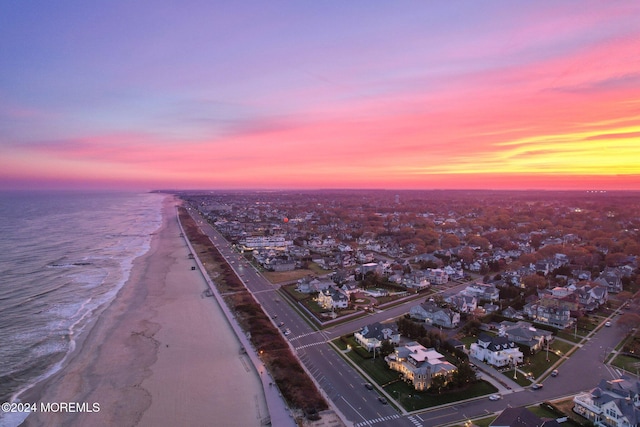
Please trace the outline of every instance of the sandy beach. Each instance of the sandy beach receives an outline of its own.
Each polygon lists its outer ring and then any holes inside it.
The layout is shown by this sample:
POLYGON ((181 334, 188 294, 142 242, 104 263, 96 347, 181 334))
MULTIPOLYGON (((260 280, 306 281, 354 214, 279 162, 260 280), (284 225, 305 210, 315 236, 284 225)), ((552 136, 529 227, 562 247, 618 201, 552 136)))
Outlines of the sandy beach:
POLYGON ((67 411, 31 414, 22 425, 33 426, 135 426, 183 425, 196 426, 259 426, 268 415, 260 381, 248 359, 239 353, 240 345, 214 299, 202 296, 206 286, 200 271, 190 269, 196 263, 188 257, 189 250, 179 230, 176 217, 176 199, 168 196, 163 205, 163 225, 153 238, 149 252, 136 260, 129 279, 112 304, 103 312, 78 344, 66 367, 43 383, 24 393, 20 401, 52 403, 75 402, 91 407, 94 412, 71 412, 67 411))

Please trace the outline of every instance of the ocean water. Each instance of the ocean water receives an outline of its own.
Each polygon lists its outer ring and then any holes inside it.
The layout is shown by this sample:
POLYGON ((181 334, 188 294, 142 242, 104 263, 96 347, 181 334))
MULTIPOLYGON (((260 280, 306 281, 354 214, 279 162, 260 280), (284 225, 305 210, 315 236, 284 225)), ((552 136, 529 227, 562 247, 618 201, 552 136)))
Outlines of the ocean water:
MULTIPOLYGON (((133 260, 148 251, 152 235, 161 226, 161 205, 165 195, 150 193, 71 193, 61 192, 19 193, 0 193, 0 402, 19 401, 20 393, 64 367, 68 354, 74 349, 77 337, 81 335, 87 324, 110 303, 129 277, 133 260)), ((13 425, 6 415, 0 414, 0 425, 13 425)))

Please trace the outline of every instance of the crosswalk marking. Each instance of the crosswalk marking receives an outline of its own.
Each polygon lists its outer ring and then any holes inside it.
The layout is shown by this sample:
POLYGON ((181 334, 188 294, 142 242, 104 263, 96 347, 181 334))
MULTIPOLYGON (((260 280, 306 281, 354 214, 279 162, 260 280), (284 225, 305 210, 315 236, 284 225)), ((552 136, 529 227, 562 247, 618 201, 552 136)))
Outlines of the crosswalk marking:
POLYGON ((290 339, 291 341, 302 338, 308 336, 313 335, 318 333, 318 331, 313 331, 315 332, 311 332, 304 334, 303 334, 293 337, 290 339))
POLYGON ((314 346, 326 344, 324 341, 319 341, 321 342, 317 342, 303 345, 302 346, 294 347, 295 350, 299 350, 314 346))
POLYGON ((423 427, 422 423, 417 419, 413 416, 408 416, 407 418, 417 427, 423 427))
POLYGON ((388 416, 387 416, 374 419, 370 420, 367 420, 360 422, 354 424, 354 427, 360 427, 369 426, 386 421, 400 418, 400 415, 396 414, 388 416))

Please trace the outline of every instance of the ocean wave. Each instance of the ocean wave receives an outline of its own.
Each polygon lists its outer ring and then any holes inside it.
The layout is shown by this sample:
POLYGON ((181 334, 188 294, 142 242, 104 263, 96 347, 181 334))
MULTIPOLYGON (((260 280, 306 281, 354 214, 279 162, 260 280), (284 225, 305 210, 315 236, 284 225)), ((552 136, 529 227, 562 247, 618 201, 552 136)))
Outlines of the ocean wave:
MULTIPOLYGON (((76 340, 112 301, 128 279, 134 260, 148 251, 150 247, 151 236, 161 225, 161 201, 166 196, 145 194, 122 194, 105 196, 27 198, 0 203, 21 213, 11 216, 0 244, 0 270, 5 280, 0 286, 0 339, 3 344, 0 350, 0 396, 17 400, 24 391, 63 368, 66 361, 76 345, 76 340)), ((0 427, 12 425, 4 418, 0 417, 0 427)))

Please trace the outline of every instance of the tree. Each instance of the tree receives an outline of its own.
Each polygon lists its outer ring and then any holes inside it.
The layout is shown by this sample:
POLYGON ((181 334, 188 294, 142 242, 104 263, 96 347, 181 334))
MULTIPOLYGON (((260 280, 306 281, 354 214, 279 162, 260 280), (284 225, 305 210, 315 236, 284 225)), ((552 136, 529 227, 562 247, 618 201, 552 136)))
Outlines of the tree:
POLYGON ((623 253, 620 252, 616 253, 610 253, 605 256, 605 261, 606 265, 612 267, 622 265, 623 261, 628 257, 623 253))
POLYGON ((390 340, 385 340, 381 342, 380 354, 383 358, 384 357, 394 352, 395 348, 393 344, 390 340))
POLYGON ((485 238, 480 236, 474 235, 469 238, 468 243, 471 246, 479 246, 481 249, 485 251, 489 249, 490 245, 490 244, 489 240, 485 238))
POLYGON ((462 259, 465 264, 469 264, 472 263, 475 258, 475 252, 471 247, 467 246, 466 246, 460 250, 458 256, 462 259))
POLYGON ((616 324, 622 328, 627 332, 631 331, 634 328, 640 325, 640 314, 631 312, 625 313, 619 316, 618 320, 617 320, 616 324))
POLYGON ((442 236, 441 243, 441 247, 444 249, 448 249, 459 246, 460 245, 460 241, 458 237, 453 234, 447 233, 442 236))
POLYGON ((443 389, 445 388, 446 384, 446 379, 444 375, 436 375, 431 378, 431 381, 428 389, 433 392, 439 394, 440 394, 443 389))
POLYGON ((523 278, 523 282, 526 288, 531 289, 544 289, 546 286, 546 279, 542 276, 536 274, 528 275, 523 278))
POLYGON ((476 373, 468 362, 465 361, 459 364, 456 372, 454 373, 452 381, 456 387, 462 387, 468 384, 472 383, 476 381, 476 373))

